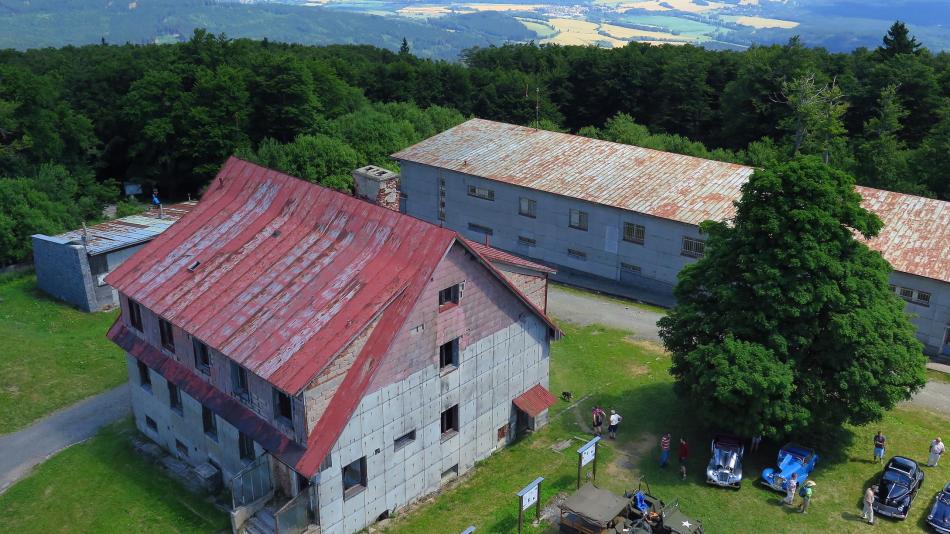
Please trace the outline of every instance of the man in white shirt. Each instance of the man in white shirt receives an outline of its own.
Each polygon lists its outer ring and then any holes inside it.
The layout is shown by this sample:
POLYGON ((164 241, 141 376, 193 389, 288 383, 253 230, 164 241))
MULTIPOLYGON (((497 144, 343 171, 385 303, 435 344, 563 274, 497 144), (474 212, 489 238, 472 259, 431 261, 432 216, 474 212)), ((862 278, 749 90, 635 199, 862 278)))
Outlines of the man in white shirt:
POLYGON ((937 467, 940 457, 945 451, 945 446, 940 437, 938 437, 930 443, 929 456, 927 466, 930 467, 937 467))
POLYGON ((622 420, 622 418, 615 410, 611 410, 611 413, 609 418, 608 435, 610 439, 616 439, 616 434, 619 424, 622 420))

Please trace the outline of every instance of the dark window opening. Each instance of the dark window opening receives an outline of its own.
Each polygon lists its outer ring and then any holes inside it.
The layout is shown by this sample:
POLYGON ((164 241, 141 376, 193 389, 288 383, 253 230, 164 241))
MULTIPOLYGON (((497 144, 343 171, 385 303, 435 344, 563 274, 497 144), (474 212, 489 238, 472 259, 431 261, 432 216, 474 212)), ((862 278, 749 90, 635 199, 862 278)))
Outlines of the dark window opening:
POLYGON ((175 346, 173 332, 173 328, 170 322, 163 319, 159 319, 160 338, 162 347, 171 352, 175 352, 175 346))
POLYGON ((508 432, 509 426, 507 423, 497 429, 497 439, 500 440, 506 439, 508 432))
POLYGON ((453 370, 459 366, 459 339, 456 338, 441 345, 439 351, 439 366, 440 370, 447 371, 453 370))
POLYGON ((471 196, 482 199, 492 201, 494 200, 494 191, 490 189, 481 187, 473 186, 468 186, 468 195, 471 196))
POLYGON ((141 308, 139 304, 131 299, 127 299, 129 312, 129 322, 132 327, 141 332, 143 331, 143 326, 141 312, 141 308))
POLYGON ((274 413, 275 417, 285 420, 285 423, 292 424, 293 415, 292 402, 290 396, 274 388, 274 413))
POLYGON ((172 410, 176 412, 180 415, 182 414, 182 407, 181 394, 179 388, 171 382, 167 382, 169 397, 169 405, 172 410))
POLYGON ((443 441, 453 436, 457 433, 459 428, 458 411, 458 404, 441 413, 441 432, 443 441))
POLYGON ((151 390, 151 385, 150 373, 148 368, 142 361, 137 361, 137 364, 140 382, 141 387, 147 390, 151 390))
POLYGON ((416 438, 416 432, 417 431, 413 430, 394 440, 394 450, 397 451, 413 442, 416 438))
POLYGON ((460 284, 456 284, 452 286, 444 289, 439 292, 439 304, 440 308, 447 307, 458 304, 460 300, 460 284))
POLYGON ((297 487, 298 493, 304 491, 312 485, 309 479, 299 473, 296 474, 297 487))
POLYGON ((455 465, 446 470, 442 472, 441 476, 441 480, 443 483, 453 479, 457 477, 459 469, 457 463, 455 465))
POLYGON ((189 455, 189 451, 187 446, 179 440, 177 438, 175 441, 176 446, 176 450, 181 458, 187 458, 189 455))
POLYGON ((568 255, 573 258, 581 260, 586 260, 588 255, 584 252, 573 249, 568 249, 568 255))
POLYGON ((147 428, 156 433, 158 432, 157 422, 150 417, 146 415, 145 420, 147 428))
POLYGON ((240 458, 244 460, 255 460, 255 449, 253 440, 247 435, 242 432, 239 432, 239 450, 240 458))
POLYGON ((202 411, 203 429, 206 435, 216 440, 217 438, 217 431, 216 418, 213 412, 207 407, 203 406, 202 411))
POLYGON ((326 470, 332 467, 332 460, 331 455, 332 454, 328 453, 323 460, 320 465, 319 470, 321 472, 326 470))
POLYGON ((629 242, 637 244, 644 244, 645 240, 645 227, 642 225, 630 223, 624 223, 624 227, 623 240, 629 242))
POLYGON ((586 231, 588 228, 588 213, 580 210, 570 209, 570 219, 569 226, 572 228, 586 231))
POLYGON ((342 475, 344 498, 348 498, 361 492, 366 489, 367 481, 366 457, 365 456, 344 467, 342 475))
POLYGON ((234 395, 242 399, 247 400, 249 396, 248 377, 247 370, 235 362, 231 362, 232 387, 234 395))
POLYGON ((641 267, 636 265, 623 262, 621 261, 620 266, 622 270, 633 273, 641 273, 641 267))
POLYGON ((468 229, 475 232, 490 236, 493 235, 493 229, 488 227, 473 223, 468 223, 468 229))
POLYGON ((529 246, 531 247, 536 246, 536 240, 534 239, 523 236, 518 236, 518 243, 521 245, 529 246))
POLYGON ((682 255, 690 257, 701 257, 704 255, 705 243, 704 241, 688 237, 683 237, 682 248, 682 255))
POLYGON ((519 215, 525 216, 531 218, 536 218, 537 214, 537 204, 535 200, 524 197, 520 197, 519 204, 519 215))
POLYGON ((206 374, 210 373, 211 362, 208 347, 204 343, 193 337, 193 342, 195 365, 196 369, 206 374))

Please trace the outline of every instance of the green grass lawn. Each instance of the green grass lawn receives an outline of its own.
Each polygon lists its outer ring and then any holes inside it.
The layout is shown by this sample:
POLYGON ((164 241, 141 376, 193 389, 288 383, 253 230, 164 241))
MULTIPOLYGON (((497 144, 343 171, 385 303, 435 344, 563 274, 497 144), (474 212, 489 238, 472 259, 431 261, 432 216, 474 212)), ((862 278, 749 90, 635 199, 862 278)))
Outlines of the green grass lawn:
POLYGON ((120 384, 126 379, 126 365, 121 350, 104 337, 118 312, 88 314, 49 298, 37 289, 34 275, 0 276, 0 378, 0 433, 7 433, 21 428, 53 411, 120 384))
MULTIPOLYGON (((762 468, 773 464, 778 444, 765 442, 757 454, 748 455, 745 461, 746 480, 739 492, 707 486, 702 474, 709 457, 710 431, 691 418, 689 408, 674 395, 667 357, 627 340, 628 333, 596 326, 580 328, 564 324, 566 337, 552 347, 551 391, 570 390, 581 402, 576 410, 560 399, 551 410, 552 420, 544 430, 486 459, 455 488, 413 510, 399 514, 386 530, 399 533, 458 532, 473 524, 479 532, 511 532, 516 529, 517 507, 515 492, 538 476, 546 477, 541 489, 543 505, 558 493, 572 491, 576 481, 577 448, 590 437, 585 430, 593 403, 616 409, 624 416, 618 440, 602 447, 599 459, 598 484, 617 492, 636 486, 639 474, 645 476, 654 494, 668 501, 678 498, 685 513, 703 521, 707 533, 740 532, 864 532, 868 526, 859 520, 862 490, 879 475, 880 466, 871 462, 872 434, 881 427, 889 438, 888 455, 901 454, 924 461, 929 440, 947 429, 950 416, 903 408, 893 411, 878 426, 847 429, 820 450, 823 456, 813 477, 817 484, 809 513, 803 516, 779 505, 781 496, 755 483, 762 468), (688 479, 682 482, 674 469, 663 470, 658 467, 657 436, 669 430, 675 439, 685 435, 691 444, 688 479), (556 453, 550 445, 570 439, 570 447, 556 453)), ((950 479, 950 467, 928 468, 924 488, 907 521, 879 520, 876 532, 919 532, 935 492, 950 479)), ((554 532, 550 526, 529 527, 526 532, 554 532)))
POLYGON ((90 533, 197 532, 215 532, 230 531, 228 516, 205 500, 189 493, 147 460, 133 451, 128 439, 137 431, 128 420, 105 428, 91 440, 71 447, 44 462, 27 478, 15 484, 0 497, 0 531, 12 533, 86 532, 90 533))

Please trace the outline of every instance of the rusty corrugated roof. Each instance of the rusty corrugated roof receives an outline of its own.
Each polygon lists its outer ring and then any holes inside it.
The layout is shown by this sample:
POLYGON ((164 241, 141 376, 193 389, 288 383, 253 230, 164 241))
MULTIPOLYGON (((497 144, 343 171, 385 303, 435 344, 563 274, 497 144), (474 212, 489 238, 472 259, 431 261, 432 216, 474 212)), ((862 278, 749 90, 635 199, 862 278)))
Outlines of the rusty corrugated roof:
MULTIPOLYGON (((163 208, 160 213, 157 208, 152 208, 141 214, 124 217, 89 226, 86 230, 86 249, 89 254, 95 255, 127 247, 149 241, 166 230, 174 223, 190 211, 198 204, 195 200, 171 205, 163 208)), ((54 236, 67 241, 82 242, 83 234, 83 229, 77 229, 54 236)))
MULTIPOLYGON (((705 220, 728 220, 736 215, 733 202, 741 197, 741 187, 755 170, 751 167, 703 159, 560 133, 478 119, 473 119, 392 155, 395 159, 429 165, 484 178, 695 225, 705 220)), ((911 195, 858 187, 865 200, 863 205, 882 219, 886 226, 879 236, 867 244, 879 251, 895 270, 950 283, 950 203, 911 195)))
POLYGON ((519 409, 531 417, 535 417, 543 411, 555 404, 556 398, 545 388, 541 384, 537 384, 514 399, 513 402, 519 409))
POLYGON ((492 263, 504 263, 543 273, 555 273, 556 269, 534 262, 522 258, 496 248, 463 238, 467 245, 476 251, 492 263))

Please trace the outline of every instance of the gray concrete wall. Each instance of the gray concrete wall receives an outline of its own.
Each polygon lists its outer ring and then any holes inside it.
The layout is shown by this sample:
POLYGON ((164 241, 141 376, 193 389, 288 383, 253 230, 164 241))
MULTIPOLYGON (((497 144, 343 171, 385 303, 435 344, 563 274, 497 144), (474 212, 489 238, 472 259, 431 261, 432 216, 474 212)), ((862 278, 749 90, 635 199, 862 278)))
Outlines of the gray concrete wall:
MULTIPOLYGON (((401 188, 407 194, 406 213, 438 224, 439 178, 445 178, 445 225, 476 241, 485 242, 484 234, 472 231, 467 227, 470 223, 493 228, 490 245, 556 266, 562 266, 650 292, 671 295, 677 274, 682 267, 697 260, 681 254, 683 236, 704 239, 696 226, 569 198, 409 162, 401 162, 401 188), (646 236, 643 245, 622 241, 624 221, 645 226, 646 236), (569 212, 572 208, 589 212, 588 231, 569 228, 569 212), (521 195, 537 201, 537 217, 532 219, 518 214, 521 195), (490 188, 495 192, 493 202, 467 195, 468 185, 490 188), (587 260, 580 260, 567 255, 568 248, 587 253, 587 260), (536 247, 519 244, 518 235, 535 240, 536 247), (623 263, 640 267, 640 272, 636 273, 622 268, 623 263)), ((926 352, 950 354, 950 347, 945 344, 947 326, 950 321, 950 284, 895 271, 890 278, 892 284, 931 292, 931 306, 908 303, 907 310, 918 329, 918 338, 926 344, 926 352)))
POLYGON ((81 245, 71 244, 68 241, 43 235, 33 235, 32 240, 34 260, 38 287, 51 296, 69 303, 85 311, 96 311, 100 309, 96 294, 96 286, 93 278, 85 249, 81 245))
MULTIPOLYGON (((170 409, 167 382, 161 375, 150 369, 151 389, 143 388, 140 383, 137 361, 134 357, 127 355, 127 361, 133 414, 136 426, 140 431, 175 456, 193 465, 197 465, 212 460, 220 466, 225 484, 246 465, 246 461, 240 458, 239 441, 239 431, 222 418, 216 416, 217 440, 204 433, 201 403, 181 391, 182 414, 170 409), (182 442, 188 449, 188 455, 181 455, 176 446, 176 439, 182 442), (157 423, 157 431, 150 429, 146 423, 146 415, 157 423)), ((265 452, 255 442, 255 451, 258 456, 265 452)))

